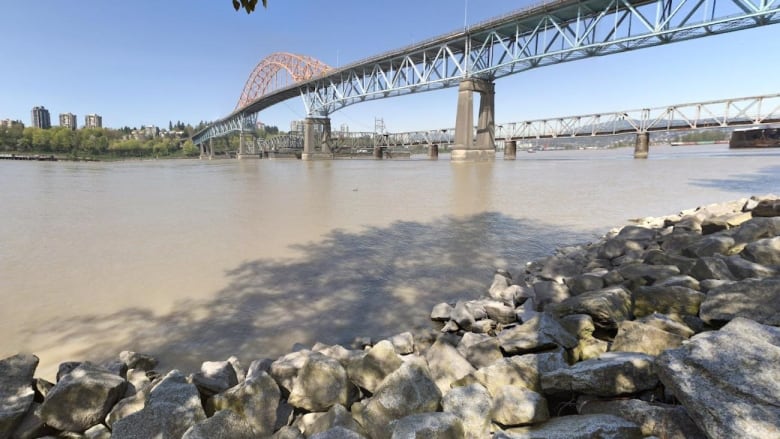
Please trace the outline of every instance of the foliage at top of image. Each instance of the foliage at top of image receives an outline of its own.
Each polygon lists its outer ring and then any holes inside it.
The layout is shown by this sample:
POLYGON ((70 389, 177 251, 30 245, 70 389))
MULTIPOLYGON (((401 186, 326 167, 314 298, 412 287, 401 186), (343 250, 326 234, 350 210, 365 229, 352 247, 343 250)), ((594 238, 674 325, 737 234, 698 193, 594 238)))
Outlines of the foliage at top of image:
MULTIPOLYGON (((249 14, 253 12, 259 0, 232 0, 233 6, 236 11, 242 8, 249 14)), ((267 7, 267 0, 262 0, 263 7, 267 7)))

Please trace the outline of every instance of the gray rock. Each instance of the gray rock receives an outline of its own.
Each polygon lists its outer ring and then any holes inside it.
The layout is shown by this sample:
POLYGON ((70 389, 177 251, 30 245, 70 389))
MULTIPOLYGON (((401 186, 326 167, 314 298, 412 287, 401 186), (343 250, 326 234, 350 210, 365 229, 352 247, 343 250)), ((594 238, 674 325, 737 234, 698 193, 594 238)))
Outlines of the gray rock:
POLYGON ((435 321, 446 321, 450 320, 453 309, 448 303, 443 302, 434 306, 431 312, 430 318, 435 321))
POLYGON ((539 274, 541 278, 554 281, 558 283, 564 283, 565 279, 575 276, 581 273, 582 268, 582 264, 569 257, 561 256, 552 256, 545 260, 539 274))
POLYGON ((780 326, 780 277, 761 279, 747 279, 743 281, 726 284, 710 290, 701 305, 700 315, 701 319, 710 324, 722 323, 738 317, 749 318, 759 323, 776 326, 780 326))
POLYGON ((620 417, 638 425, 645 436, 656 436, 671 439, 705 439, 706 437, 695 424, 682 406, 675 406, 656 403, 652 404, 638 399, 608 400, 600 400, 594 399, 579 405, 579 414, 608 414, 620 417))
POLYGON ((54 429, 45 425, 38 415, 39 403, 33 402, 27 412, 18 424, 13 432, 13 434, 4 432, 0 433, 0 437, 4 438, 19 439, 34 439, 49 435, 56 435, 57 431, 54 429))
POLYGON ((311 353, 304 364, 294 382, 288 401, 292 406, 311 411, 325 411, 336 404, 346 405, 349 393, 347 375, 345 370, 338 361, 318 353, 311 353))
POLYGON ((289 394, 292 390, 293 386, 293 382, 299 371, 306 362, 312 351, 302 350, 284 355, 271 363, 270 368, 268 373, 277 383, 282 390, 289 394))
POLYGON ((444 396, 442 400, 442 408, 444 412, 453 414, 462 422, 466 439, 481 439, 489 436, 489 432, 493 402, 490 394, 485 387, 479 384, 473 384, 465 387, 456 387, 449 390, 444 396))
POLYGON ((696 258, 709 257, 719 254, 724 255, 728 254, 730 249, 735 245, 735 241, 731 236, 715 235, 709 235, 683 249, 683 255, 696 258))
POLYGON ((57 373, 56 377, 56 381, 59 382, 64 376, 68 374, 82 364, 82 362, 74 361, 64 362, 59 364, 57 373))
POLYGON ((549 419, 549 413, 546 399, 541 395, 531 390, 516 386, 503 386, 498 391, 497 396, 495 394, 492 420, 497 423, 504 426, 514 426, 539 423, 549 419))
POLYGON ((680 321, 673 319, 667 315, 657 313, 653 313, 636 320, 636 322, 646 324, 687 339, 696 333, 689 327, 680 321))
POLYGON ((533 286, 537 311, 542 311, 548 304, 555 303, 559 303, 570 297, 570 293, 568 289, 564 284, 552 281, 541 281, 533 283, 533 286))
POLYGON ((608 351, 609 347, 609 343, 605 341, 591 337, 586 337, 579 340, 578 345, 571 350, 572 361, 575 362, 583 361, 596 358, 608 351))
POLYGON ((197 389, 194 385, 188 383, 186 378, 179 370, 173 370, 160 380, 151 390, 146 404, 144 408, 115 422, 112 427, 112 439, 131 439, 144 438, 167 439, 179 439, 190 427, 206 418, 197 389))
POLYGON ((247 422, 258 435, 270 435, 273 431, 276 424, 278 407, 281 393, 277 384, 267 373, 261 371, 256 373, 248 375, 246 380, 237 386, 214 396, 207 401, 206 406, 208 414, 226 410, 230 410, 243 416, 247 422))
POLYGON ((758 202, 758 203, 752 210, 752 215, 755 217, 775 217, 780 216, 780 199, 766 199, 758 202))
POLYGON ((736 279, 726 263, 722 258, 708 257, 704 257, 696 260, 695 266, 691 269, 690 275, 700 281, 711 279, 732 281, 736 279))
POLYGON ((202 363, 200 372, 193 374, 191 380, 196 386, 204 398, 210 397, 238 384, 238 378, 232 364, 227 361, 208 361, 202 363))
POLYGON ((39 362, 38 356, 24 354, 17 354, 0 360, 0 438, 10 437, 11 434, 22 421, 33 402, 35 392, 32 386, 34 372, 39 362))
POLYGON ((412 332, 404 332, 391 337, 388 339, 391 343, 397 354, 401 355, 410 354, 414 352, 414 338, 412 332))
POLYGON ((374 392, 385 377, 400 367, 402 362, 395 350, 391 342, 385 340, 378 343, 369 350, 365 356, 349 363, 346 370, 349 378, 352 382, 370 392, 374 392))
POLYGON ((700 229, 701 229, 699 222, 697 226, 700 232, 683 230, 678 230, 680 222, 675 226, 675 231, 671 234, 664 236, 661 242, 661 249, 665 252, 672 255, 680 255, 683 249, 696 242, 701 239, 700 229))
POLYGON ((566 283, 572 295, 578 295, 590 291, 598 290, 604 287, 604 280, 602 276, 587 273, 581 275, 575 276, 567 280, 566 283))
POLYGON ((652 228, 645 227, 641 226, 631 225, 627 225, 622 228, 616 237, 618 238, 631 240, 636 241, 650 241, 655 239, 657 232, 652 228))
POLYGON ((338 426, 329 430, 314 435, 309 438, 311 439, 365 439, 365 436, 343 427, 338 426))
POLYGON ((389 375, 383 382, 372 397, 352 405, 353 416, 366 430, 369 437, 381 439, 391 436, 386 427, 390 422, 412 414, 437 411, 441 398, 441 394, 422 359, 412 360, 404 363, 400 368, 389 375))
POLYGON ((101 423, 90 428, 84 432, 84 439, 111 439, 111 433, 106 426, 102 425, 101 423))
POLYGON ((365 431, 353 418, 350 412, 342 405, 336 404, 328 410, 328 412, 320 416, 318 416, 316 420, 306 427, 305 432, 305 436, 310 436, 333 429, 335 427, 342 427, 357 433, 364 435, 365 431))
POLYGON ((734 255, 723 258, 730 272, 738 279, 757 278, 771 277, 778 274, 778 269, 773 267, 768 267, 761 264, 746 260, 738 255, 734 255))
POLYGON ((774 237, 772 238, 766 238, 747 244, 741 254, 744 258, 750 261, 767 266, 780 265, 780 237, 774 237))
POLYGON ((501 270, 497 270, 493 277, 493 281, 488 290, 488 296, 495 300, 514 306, 514 301, 515 289, 510 288, 512 279, 508 272, 501 270))
POLYGON ((630 293, 620 286, 612 286, 604 289, 585 293, 565 300, 558 304, 550 307, 549 311, 559 317, 575 314, 586 314, 591 316, 594 324, 598 327, 610 329, 616 328, 618 323, 631 317, 631 306, 632 302, 630 293))
POLYGON ((289 426, 284 426, 274 433, 271 437, 271 439, 305 439, 305 437, 298 428, 289 426))
POLYGON ((780 218, 762 218, 756 217, 744 223, 737 229, 735 231, 732 236, 737 244, 747 244, 763 238, 770 238, 779 234, 780 228, 780 218))
POLYGON ((467 305, 465 301, 458 301, 452 311, 451 315, 451 319, 462 329, 469 330, 476 320, 477 320, 472 312, 471 308, 467 305))
POLYGON ((127 383, 123 378, 91 363, 85 362, 63 377, 48 393, 40 408, 40 417, 46 424, 59 430, 79 432, 84 431, 102 421, 117 401, 124 395, 127 383))
POLYGON ((669 254, 661 250, 649 250, 643 260, 645 264, 660 265, 672 265, 677 267, 682 275, 689 274, 696 262, 696 259, 674 254, 669 254))
POLYGON ((590 315, 586 314, 571 314, 560 318, 559 323, 568 331, 579 339, 590 338, 595 330, 595 326, 590 315))
POLYGON ((512 355, 544 350, 553 349, 559 346, 567 348, 571 348, 577 345, 577 339, 562 327, 553 317, 546 313, 541 313, 532 319, 522 324, 512 328, 505 329, 498 334, 497 337, 501 345, 502 350, 507 354, 512 355))
POLYGON ((711 438, 761 438, 776 437, 780 427, 780 329, 739 317, 733 320, 719 331, 713 331, 695 335, 689 342, 678 349, 669 350, 660 355, 657 360, 659 377, 668 390, 672 392, 687 410, 692 419, 711 438))
POLYGON ((539 370, 533 362, 522 359, 525 355, 504 358, 488 366, 478 369, 473 375, 477 382, 486 388, 491 395, 496 395, 501 387, 508 385, 520 386, 537 391, 541 389, 539 378, 539 370))
POLYGON ((447 392, 453 382, 475 371, 474 367, 470 364, 468 360, 461 355, 456 348, 449 343, 444 337, 439 337, 435 343, 429 348, 425 355, 431 375, 442 394, 447 392))
POLYGON ((570 367, 558 369, 551 372, 543 373, 541 377, 541 386, 545 394, 568 393, 572 392, 600 396, 614 396, 634 393, 654 388, 658 383, 658 378, 655 373, 653 357, 645 354, 622 352, 608 352, 597 358, 580 362, 570 367))
POLYGON ((415 439, 419 438, 434 439, 458 439, 465 438, 465 432, 461 421, 454 414, 437 412, 438 413, 425 413, 410 415, 390 424, 393 429, 392 439, 415 439))
POLYGON ((684 337, 671 333, 647 324, 633 321, 624 321, 619 324, 618 328, 618 332, 609 350, 617 352, 637 352, 655 356, 659 354, 667 349, 679 347, 685 339, 684 337))
POLYGON ((699 291, 701 290, 700 283, 698 280, 688 275, 678 275, 676 276, 672 276, 662 280, 653 283, 652 285, 659 287, 680 286, 688 288, 699 291))
POLYGON ((137 369, 147 371, 151 371, 157 366, 158 360, 150 355, 128 351, 122 351, 119 355, 119 360, 125 363, 129 369, 137 369))
POLYGON ((632 281, 638 280, 642 280, 648 283, 653 283, 674 276, 679 275, 680 271, 678 267, 674 265, 653 265, 641 263, 633 263, 620 266, 617 270, 624 279, 632 281))
POLYGON ((458 352, 474 367, 478 368, 489 365, 503 358, 503 354, 501 352, 500 345, 496 337, 483 334, 477 334, 468 332, 463 335, 457 347, 458 352))
POLYGON ((633 314, 637 317, 642 317, 657 312, 657 313, 680 316, 687 315, 694 316, 698 315, 700 305, 705 296, 703 293, 687 288, 678 286, 664 287, 649 286, 636 289, 633 294, 634 302, 633 314))
POLYGON ((113 424, 119 420, 143 409, 146 404, 146 400, 152 387, 148 386, 141 389, 132 395, 119 400, 113 407, 106 417, 105 422, 109 428, 113 428, 113 424))
POLYGON ((642 252, 644 248, 644 244, 633 240, 616 237, 605 241, 598 253, 598 257, 602 259, 613 260, 628 254, 638 254, 642 252))
POLYGON ((492 301, 483 301, 484 307, 485 310, 489 319, 501 324, 509 324, 517 321, 517 319, 514 306, 506 305, 500 302, 492 301))
POLYGON ((492 439, 621 439, 643 439, 641 429, 634 423, 613 415, 573 415, 552 418, 543 424, 527 427, 513 428, 503 432, 497 432, 492 439))
POLYGON ((223 410, 216 413, 211 417, 194 425, 187 430, 182 437, 182 439, 254 439, 256 436, 248 422, 241 416, 230 410, 223 410))

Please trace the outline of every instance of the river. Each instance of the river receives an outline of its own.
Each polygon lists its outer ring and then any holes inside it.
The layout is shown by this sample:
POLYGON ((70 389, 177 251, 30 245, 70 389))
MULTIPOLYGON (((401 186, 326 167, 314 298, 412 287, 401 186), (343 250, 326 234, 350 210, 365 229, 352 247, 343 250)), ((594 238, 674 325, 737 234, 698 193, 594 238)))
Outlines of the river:
POLYGON ((305 162, 290 160, 193 160, 98 162, 0 162, 0 299, 0 359, 18 352, 36 353, 41 359, 38 375, 52 380, 59 362, 70 360, 107 360, 125 349, 151 353, 161 358, 161 367, 195 371, 204 360, 220 360, 236 354, 244 362, 288 352, 294 343, 348 343, 356 336, 382 337, 429 324, 428 313, 435 303, 484 294, 496 267, 505 268, 519 277, 527 261, 548 255, 558 246, 590 241, 632 218, 670 214, 689 207, 778 191, 780 187, 780 150, 728 150, 726 144, 684 147, 652 146, 648 160, 633 160, 631 149, 519 152, 517 160, 453 165, 444 154, 436 161, 418 159, 390 161, 356 160, 305 162))

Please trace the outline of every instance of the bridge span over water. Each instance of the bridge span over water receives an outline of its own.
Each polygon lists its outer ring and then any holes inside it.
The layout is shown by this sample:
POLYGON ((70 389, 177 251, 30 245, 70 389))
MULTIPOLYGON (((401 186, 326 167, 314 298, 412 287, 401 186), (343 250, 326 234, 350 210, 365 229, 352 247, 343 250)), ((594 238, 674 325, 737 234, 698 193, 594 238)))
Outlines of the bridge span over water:
POLYGON ((254 130, 258 112, 273 105, 296 96, 302 97, 307 114, 303 140, 303 159, 330 158, 332 138, 329 115, 346 106, 365 101, 458 86, 458 99, 454 130, 452 159, 459 161, 492 160, 495 154, 496 131, 494 101, 496 79, 531 69, 590 57, 601 56, 778 23, 780 19, 780 0, 557 0, 510 13, 476 25, 334 69, 310 57, 283 53, 273 54, 259 63, 247 81, 234 111, 194 135, 193 140, 202 150, 210 148, 211 139, 237 132, 241 134, 239 157, 244 151, 244 132, 254 130), (476 127, 473 118, 474 92, 479 93, 479 109, 476 127))

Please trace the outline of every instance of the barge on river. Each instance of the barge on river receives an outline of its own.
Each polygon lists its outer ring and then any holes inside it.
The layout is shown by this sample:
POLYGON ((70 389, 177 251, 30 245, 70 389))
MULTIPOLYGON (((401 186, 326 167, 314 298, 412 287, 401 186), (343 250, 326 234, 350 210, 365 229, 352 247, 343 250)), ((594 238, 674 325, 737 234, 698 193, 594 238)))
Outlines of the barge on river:
POLYGON ((729 148, 755 148, 780 147, 780 127, 764 127, 760 128, 756 128, 733 130, 729 143, 729 148))

